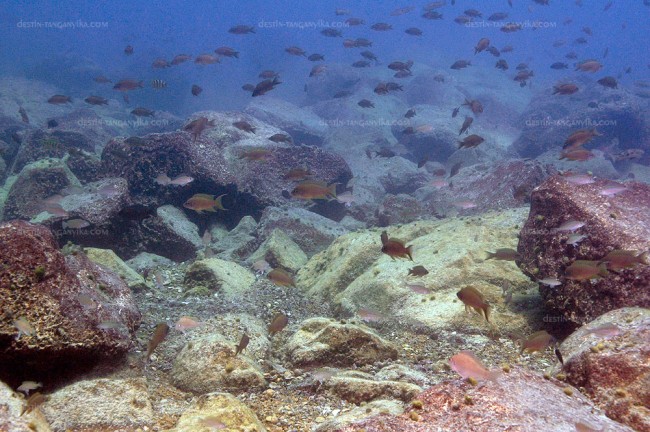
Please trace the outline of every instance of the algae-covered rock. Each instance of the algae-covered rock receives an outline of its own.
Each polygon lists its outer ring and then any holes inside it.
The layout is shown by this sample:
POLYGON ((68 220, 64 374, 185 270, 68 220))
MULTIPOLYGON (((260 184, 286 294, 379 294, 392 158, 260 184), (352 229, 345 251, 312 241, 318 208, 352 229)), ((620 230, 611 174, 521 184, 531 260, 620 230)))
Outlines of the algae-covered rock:
POLYGON ((184 239, 193 245, 198 249, 202 247, 202 242, 198 232, 198 227, 188 219, 183 211, 171 205, 165 205, 157 208, 156 212, 157 216, 161 219, 162 223, 178 236, 184 239))
POLYGON ((325 382, 324 386, 343 399, 353 403, 357 403, 365 402, 376 399, 395 399, 407 402, 411 400, 423 390, 420 386, 400 381, 376 380, 372 375, 356 371, 345 371, 335 375, 325 382))
POLYGON ((395 416, 402 414, 404 411, 404 407, 401 401, 378 399, 369 402, 361 406, 354 408, 350 411, 344 412, 320 425, 315 430, 315 432, 336 432, 341 426, 355 422, 378 415, 384 414, 389 414, 395 416))
POLYGON ((234 299, 245 294, 245 293, 255 281, 255 276, 249 271, 243 267, 235 263, 217 258, 209 258, 194 262, 188 269, 185 276, 184 283, 187 289, 199 286, 204 286, 211 290, 220 292, 229 298, 234 299))
POLYGON ((265 260, 274 268, 281 267, 294 272, 298 271, 308 260, 307 256, 293 240, 289 236, 279 229, 275 229, 260 247, 249 257, 248 261, 253 262, 260 260, 265 260))
POLYGON ((175 386, 186 391, 191 391, 197 393, 208 393, 216 389, 232 392, 242 392, 257 388, 264 388, 267 384, 262 371, 255 361, 242 354, 235 355, 235 344, 226 340, 222 335, 214 334, 200 338, 194 339, 186 344, 176 358, 174 362, 171 374, 175 386))
POLYGON ((146 284, 143 277, 131 268, 119 257, 110 249, 86 248, 84 250, 89 259, 94 262, 108 268, 114 272, 133 290, 137 290, 146 289, 146 284))
POLYGON ((23 432, 50 432, 51 430, 39 407, 34 407, 31 411, 23 413, 26 406, 25 400, 23 396, 15 392, 4 383, 0 381, 0 431, 23 432))
POLYGON ((345 366, 371 364, 378 361, 398 358, 397 349, 388 341, 382 338, 369 328, 352 324, 342 324, 337 321, 326 318, 311 318, 302 322, 300 328, 287 343, 285 349, 290 362, 298 366, 345 366))
POLYGON ((55 431, 78 430, 114 430, 119 429, 132 430, 152 425, 154 418, 153 410, 147 391, 146 380, 142 378, 130 378, 128 379, 97 379, 80 381, 62 388, 49 395, 49 400, 44 403, 41 409, 55 431))
POLYGON ((257 223, 253 217, 249 216, 244 216, 232 230, 224 233, 217 228, 212 230, 213 239, 218 238, 217 242, 211 245, 212 249, 220 258, 228 260, 235 260, 242 259, 251 253, 257 240, 255 234, 257 227, 257 223))
POLYGON ((251 409, 243 403, 233 396, 227 393, 211 393, 200 399, 198 403, 184 412, 175 427, 167 432, 211 432, 218 429, 243 431, 248 432, 265 432, 266 429, 251 409), (223 427, 218 425, 223 423, 223 427))
POLYGON ((171 260, 162 256, 146 252, 142 252, 125 262, 130 268, 140 273, 145 271, 149 271, 159 266, 173 266, 175 263, 171 260))

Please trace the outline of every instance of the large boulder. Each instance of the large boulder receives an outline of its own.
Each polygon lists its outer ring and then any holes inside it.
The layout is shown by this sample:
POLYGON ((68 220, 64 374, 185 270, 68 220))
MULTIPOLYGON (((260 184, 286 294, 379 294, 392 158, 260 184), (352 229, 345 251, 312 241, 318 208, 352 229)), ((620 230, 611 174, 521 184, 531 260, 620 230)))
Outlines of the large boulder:
POLYGON ((31 432, 35 431, 44 432, 50 432, 51 430, 39 407, 35 407, 28 412, 23 412, 26 408, 26 401, 22 396, 15 392, 4 383, 0 381, 0 431, 23 432, 31 432))
POLYGON ((133 336, 140 323, 140 315, 128 287, 118 276, 102 266, 92 263, 83 253, 75 253, 65 256, 60 252, 51 233, 47 228, 21 221, 13 221, 0 225, 0 244, 2 251, 2 265, 0 269, 0 307, 6 317, 0 324, 0 357, 2 378, 11 384, 20 383, 20 379, 32 379, 40 373, 64 369, 67 373, 77 373, 100 359, 115 358, 127 352, 131 345, 133 336))
POLYGON ((647 359, 650 348, 650 310, 642 308, 624 308, 609 312, 580 328, 563 341, 560 348, 565 360, 563 368, 568 382, 584 391, 611 418, 626 424, 637 430, 650 430, 650 364, 647 359))
POLYGON ((257 417, 255 412, 234 396, 228 393, 210 393, 182 414, 176 426, 167 432, 191 432, 224 429, 261 432, 266 432, 266 429, 257 417))
POLYGON ((650 250, 650 186, 641 183, 631 182, 625 184, 626 190, 613 196, 605 196, 600 193, 610 183, 605 180, 598 180, 591 184, 577 185, 568 182, 561 176, 553 176, 533 191, 530 213, 520 235, 518 250, 520 257, 519 265, 523 272, 534 279, 559 278, 563 284, 555 287, 540 284, 540 291, 548 307, 561 315, 563 320, 577 324, 583 324, 610 310, 628 306, 650 307, 650 266, 642 264, 616 271, 610 271, 607 275, 596 280, 573 280, 565 278, 565 270, 576 260, 599 261, 613 250, 630 250, 639 253, 650 250), (567 221, 576 221, 585 223, 576 232, 587 236, 575 246, 567 244, 569 231, 553 231, 567 221))
POLYGON ((608 418, 575 389, 568 386, 563 386, 561 382, 545 380, 541 375, 516 367, 509 374, 502 374, 498 382, 491 382, 475 387, 460 378, 442 383, 432 387, 416 397, 421 404, 421 408, 413 407, 400 416, 380 415, 339 428, 338 432, 353 432, 362 429, 368 431, 401 432, 427 432, 435 430, 456 431, 472 431, 515 430, 523 432, 552 431, 603 430, 620 432, 633 430, 608 418))

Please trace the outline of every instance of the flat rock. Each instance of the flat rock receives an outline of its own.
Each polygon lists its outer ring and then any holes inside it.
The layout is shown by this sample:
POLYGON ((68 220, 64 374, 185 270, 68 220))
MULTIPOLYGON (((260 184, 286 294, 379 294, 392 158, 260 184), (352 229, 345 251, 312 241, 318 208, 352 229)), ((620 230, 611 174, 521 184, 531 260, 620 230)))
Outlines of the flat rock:
POLYGON ((552 288, 541 284, 540 292, 550 309, 559 313, 566 321, 576 324, 583 324, 610 310, 631 306, 650 307, 650 292, 647 288, 650 283, 650 266, 642 264, 616 272, 610 271, 606 277, 590 281, 567 280, 564 276, 565 269, 575 260, 599 260, 614 249, 635 250, 639 253, 650 250, 650 185, 633 182, 626 183, 627 190, 611 197, 599 194, 609 183, 603 179, 587 185, 573 185, 558 175, 548 179, 532 193, 532 202, 529 217, 521 231, 518 251, 521 256, 520 269, 532 278, 559 278, 563 284, 552 288), (551 230, 570 220, 585 222, 576 232, 588 236, 576 247, 566 244, 569 232, 555 232, 551 230))
POLYGON ((194 288, 201 286, 220 293, 230 299, 235 299, 245 294, 255 281, 255 277, 250 271, 239 265, 233 262, 222 260, 218 258, 209 258, 201 260, 195 261, 187 270, 184 281, 185 288, 194 288))
POLYGON ((293 240, 289 236, 279 229, 274 229, 271 234, 248 259, 249 262, 254 262, 260 260, 266 260, 272 268, 282 267, 293 272, 298 271, 308 260, 307 256, 293 240))
POLYGON ((421 387, 413 384, 399 381, 380 380, 374 379, 371 375, 353 371, 345 371, 335 375, 326 381, 323 385, 328 389, 343 399, 356 404, 363 402, 367 402, 376 399, 394 399, 408 402, 415 398, 422 390, 421 387))
POLYGON ((197 249, 202 248, 202 243, 197 226, 189 220, 183 211, 171 205, 160 206, 156 211, 156 214, 164 225, 178 237, 193 245, 197 249))
POLYGON ((403 402, 399 401, 382 399, 378 399, 367 402, 362 406, 354 408, 349 411, 340 414, 334 418, 316 427, 315 432, 333 432, 337 430, 341 427, 347 424, 359 421, 380 414, 398 416, 404 412, 403 402))
POLYGON ((115 273, 133 290, 142 290, 147 288, 144 278, 130 267, 110 249, 85 248, 84 251, 90 260, 105 267, 106 267, 115 273))
POLYGON ((650 350, 650 310, 642 308, 624 308, 605 313, 593 321, 581 327, 564 340, 560 348, 565 360, 563 369, 568 381, 573 385, 582 389, 611 418, 626 424, 636 430, 650 430, 650 408, 648 404, 650 397, 650 365, 647 360, 650 350))

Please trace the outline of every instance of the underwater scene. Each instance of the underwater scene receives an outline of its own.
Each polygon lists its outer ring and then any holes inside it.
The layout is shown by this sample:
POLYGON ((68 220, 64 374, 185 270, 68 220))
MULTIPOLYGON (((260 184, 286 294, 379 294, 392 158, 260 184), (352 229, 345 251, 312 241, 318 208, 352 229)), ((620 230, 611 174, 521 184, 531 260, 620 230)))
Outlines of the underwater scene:
POLYGON ((0 432, 606 432, 650 430, 650 0, 358 0, 36 1, 4 0, 0 12, 0 432))

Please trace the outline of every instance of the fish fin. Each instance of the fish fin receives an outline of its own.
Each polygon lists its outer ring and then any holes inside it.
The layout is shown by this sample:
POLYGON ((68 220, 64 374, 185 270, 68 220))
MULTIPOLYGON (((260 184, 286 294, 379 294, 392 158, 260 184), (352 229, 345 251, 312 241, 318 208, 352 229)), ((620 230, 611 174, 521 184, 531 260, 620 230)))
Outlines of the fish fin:
POLYGON ((606 263, 600 263, 598 266, 599 271, 598 275, 602 277, 607 277, 608 274, 607 265, 606 263))
POLYGON ((485 252, 488 254, 487 258, 484 259, 487 260, 492 259, 496 257, 496 253, 489 252, 485 252))
POLYGON ((490 323, 489 317, 490 315, 490 305, 486 303, 486 305, 482 310, 485 318, 488 323, 490 323))
POLYGON ((388 235, 386 231, 383 231, 381 234, 381 239, 382 245, 385 245, 388 241, 388 235))
POLYGON ((222 204, 222 197, 228 194, 222 194, 214 199, 214 201, 215 203, 213 208, 216 208, 225 211, 227 211, 228 210, 224 208, 222 204))
POLYGON ((640 264, 650 265, 650 251, 646 251, 637 256, 638 259, 640 264))
POLYGON ((328 189, 327 196, 331 199, 336 199, 337 197, 336 186, 340 183, 336 182, 331 184, 330 184, 327 189, 328 189))
POLYGON ((410 245, 405 249, 407 250, 407 254, 410 260, 413 261, 412 256, 412 249, 413 247, 414 246, 410 245))

